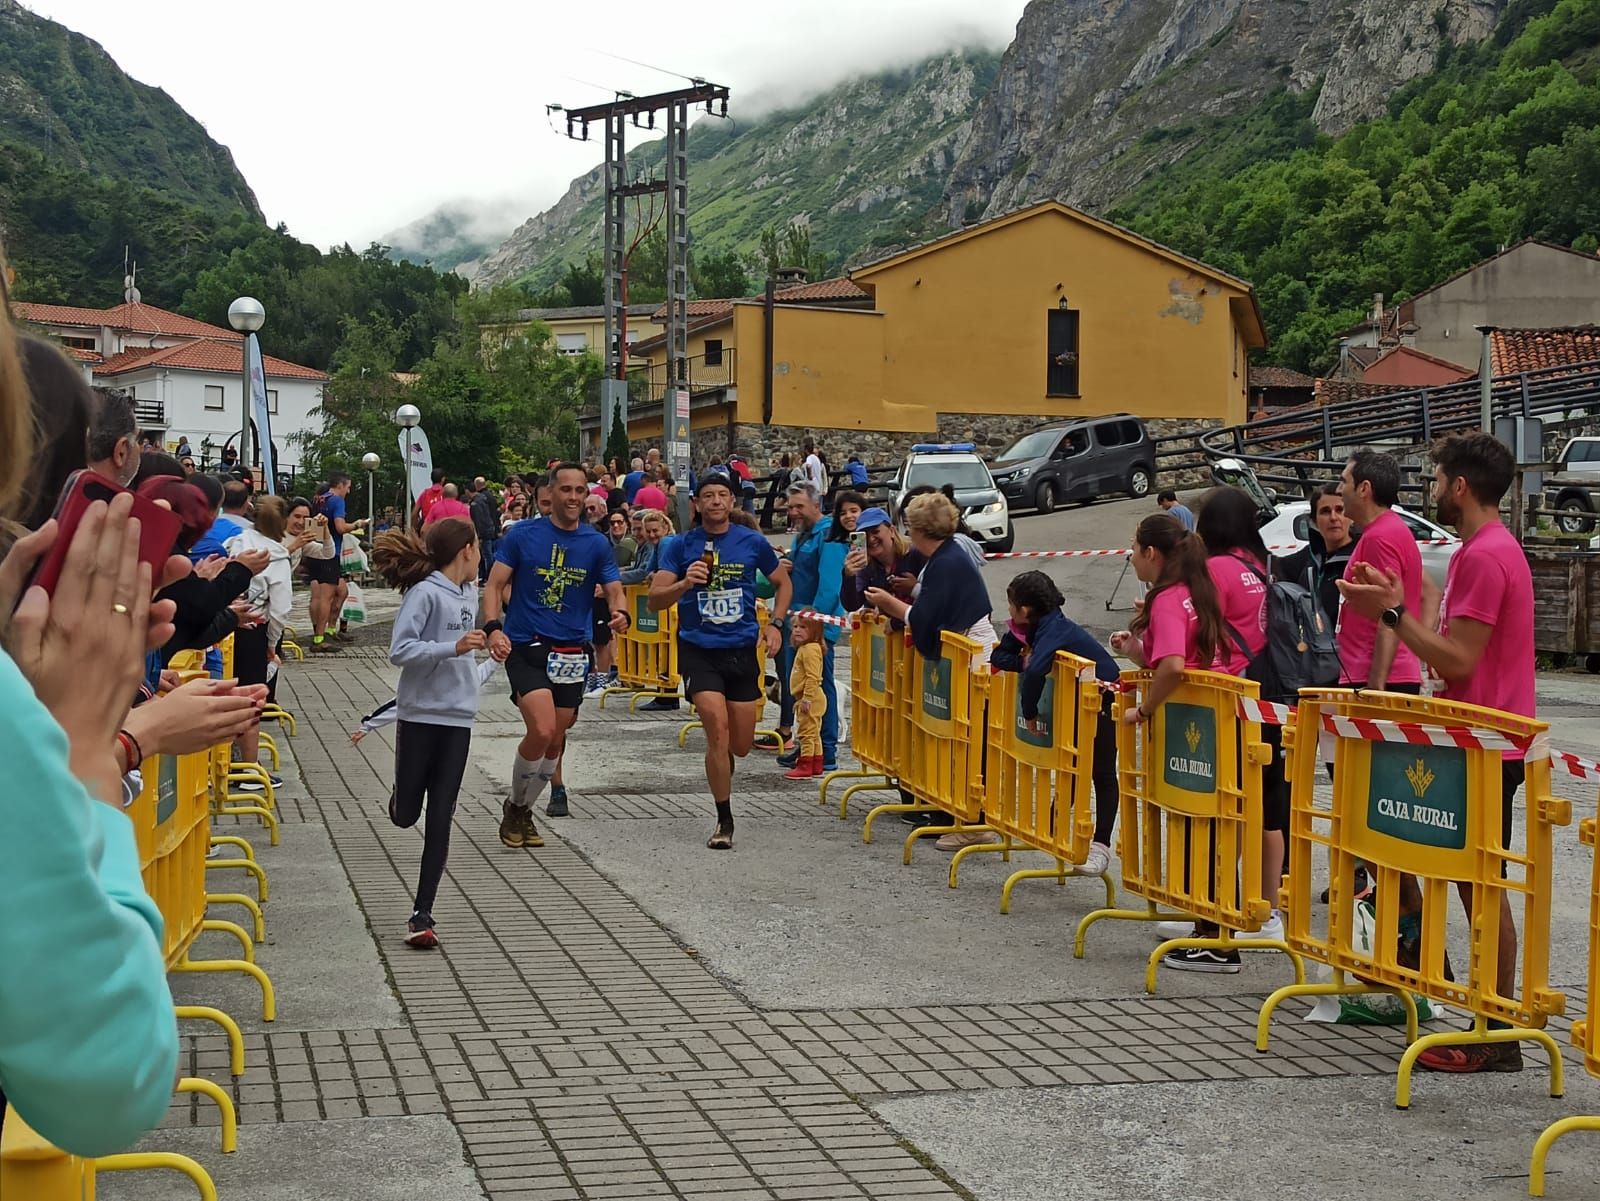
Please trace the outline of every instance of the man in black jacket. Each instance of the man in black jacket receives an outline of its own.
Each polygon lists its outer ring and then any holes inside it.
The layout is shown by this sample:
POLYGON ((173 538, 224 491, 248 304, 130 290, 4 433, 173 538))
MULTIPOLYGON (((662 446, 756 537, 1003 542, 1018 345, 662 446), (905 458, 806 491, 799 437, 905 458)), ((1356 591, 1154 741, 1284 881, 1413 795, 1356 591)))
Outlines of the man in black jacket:
POLYGON ((499 522, 494 499, 488 488, 486 477, 478 476, 469 487, 468 506, 481 549, 480 562, 480 586, 486 581, 489 569, 493 563, 495 546, 499 536, 499 522))
POLYGON ((1279 579, 1301 584, 1313 593, 1330 623, 1336 623, 1340 604, 1337 581, 1342 579, 1360 533, 1346 515, 1339 484, 1333 483, 1323 486, 1312 498, 1311 527, 1308 531, 1308 545, 1287 556, 1274 556, 1274 574, 1279 579))

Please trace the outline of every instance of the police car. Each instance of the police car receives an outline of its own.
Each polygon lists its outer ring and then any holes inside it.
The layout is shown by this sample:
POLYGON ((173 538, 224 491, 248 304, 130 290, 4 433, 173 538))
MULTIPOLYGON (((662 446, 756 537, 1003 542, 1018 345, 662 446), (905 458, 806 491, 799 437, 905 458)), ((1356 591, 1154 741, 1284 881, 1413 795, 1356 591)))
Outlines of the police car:
POLYGON ((915 444, 899 469, 893 483, 892 516, 899 520, 904 508, 906 494, 913 489, 926 486, 939 490, 949 483, 967 526, 989 552, 1008 552, 1014 546, 1014 532, 1009 516, 1007 501, 995 484, 988 467, 971 443, 915 444))

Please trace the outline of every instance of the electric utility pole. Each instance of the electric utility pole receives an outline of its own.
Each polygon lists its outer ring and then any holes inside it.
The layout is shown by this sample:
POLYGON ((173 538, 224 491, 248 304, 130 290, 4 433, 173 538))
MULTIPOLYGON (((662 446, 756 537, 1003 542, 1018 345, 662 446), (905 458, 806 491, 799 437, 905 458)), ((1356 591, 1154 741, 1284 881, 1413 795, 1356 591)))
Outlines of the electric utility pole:
POLYGON ((604 232, 605 377, 601 381, 601 441, 603 447, 618 407, 627 429, 628 403, 624 368, 626 315, 624 300, 625 240, 625 201, 638 195, 666 194, 667 331, 666 342, 666 389, 663 401, 663 455, 680 487, 678 498, 680 528, 688 529, 689 492, 687 486, 691 446, 687 352, 688 255, 686 142, 690 107, 704 105, 706 113, 727 117, 729 88, 697 80, 688 88, 640 97, 623 94, 610 103, 564 110, 570 139, 588 141, 591 124, 604 123, 606 152, 604 175, 606 186, 604 232), (625 127, 630 120, 635 128, 655 130, 657 113, 665 113, 666 129, 665 178, 628 183, 625 153, 625 127))

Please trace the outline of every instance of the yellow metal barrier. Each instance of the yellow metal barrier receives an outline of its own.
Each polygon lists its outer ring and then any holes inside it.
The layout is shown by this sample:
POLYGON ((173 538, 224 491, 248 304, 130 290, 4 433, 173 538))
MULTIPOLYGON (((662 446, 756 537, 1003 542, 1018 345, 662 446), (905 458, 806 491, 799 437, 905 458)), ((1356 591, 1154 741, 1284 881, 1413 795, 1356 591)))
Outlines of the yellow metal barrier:
MULTIPOLYGON (((1039 716, 1045 727, 1041 733, 1030 730, 1020 709, 1021 676, 1015 672, 992 671, 988 684, 988 760, 984 777, 984 809, 986 824, 1003 835, 1008 849, 1016 840, 1026 848, 1054 856, 1057 866, 1050 869, 1026 869, 1013 872, 1002 888, 1000 911, 1008 914, 1015 885, 1027 879, 1053 879, 1062 884, 1086 858, 1094 830, 1094 743, 1101 714, 1102 694, 1090 661, 1058 651, 1039 703, 1039 716)), ((950 886, 956 886, 959 863, 967 853, 998 849, 992 844, 961 848, 951 860, 950 886)), ((1114 883, 1102 873, 1108 909, 1115 903, 1114 883)))
MULTIPOLYGON (((850 744, 862 768, 860 781, 846 787, 840 799, 840 820, 847 819, 850 797, 861 791, 896 791, 896 750, 907 738, 902 682, 905 656, 911 653, 905 632, 891 629, 888 619, 870 608, 853 618, 850 637, 851 674, 850 744)), ((819 803, 826 803, 827 777, 819 785, 819 803)))
MULTIPOLYGON (((1600 1078, 1600 819, 1590 818, 1581 823, 1579 832, 1582 843, 1594 849, 1589 916, 1589 952, 1586 1018, 1572 1023, 1571 1042, 1583 1053, 1587 1070, 1592 1075, 1600 1078)), ((1543 1132, 1536 1142, 1531 1159, 1530 1196, 1544 1197, 1546 1158, 1555 1141, 1567 1134, 1582 1131, 1600 1134, 1600 1115, 1570 1117, 1555 1122, 1543 1132)))
POLYGON ((29 1127, 14 1108, 7 1112, 0 1140, 0 1197, 31 1201, 94 1201, 96 1172, 157 1168, 180 1172, 194 1183, 202 1201, 216 1201, 215 1185, 203 1168, 191 1158, 170 1153, 134 1153, 89 1159, 73 1156, 49 1143, 29 1127))
POLYGON ((629 713, 633 712, 641 700, 653 698, 677 699, 681 693, 681 679, 679 675, 677 641, 678 616, 676 605, 656 613, 648 605, 648 582, 624 587, 625 600, 630 620, 628 629, 615 638, 617 649, 616 665, 620 684, 606 688, 598 701, 602 710, 612 692, 629 694, 629 713))
POLYGON ((973 657, 984 649, 976 641, 945 631, 941 636, 941 656, 926 660, 912 648, 906 648, 900 680, 906 711, 904 747, 896 746, 900 785, 921 804, 881 804, 867 814, 862 839, 870 844, 872 826, 879 815, 931 808, 950 814, 955 824, 914 829, 904 844, 903 861, 909 863, 916 840, 968 828, 980 828, 983 802, 983 743, 987 669, 974 670, 973 657))
POLYGON ((1398 993, 1407 1005, 1409 1046, 1400 1061, 1395 1104, 1408 1107, 1411 1071, 1419 1054, 1433 1046, 1536 1041, 1551 1055, 1552 1096, 1561 1094, 1561 1060, 1553 1039, 1539 1027, 1565 1007, 1565 996, 1548 987, 1552 829, 1571 821, 1570 803, 1551 796, 1549 758, 1528 759, 1526 766, 1527 853, 1520 854, 1502 845, 1502 755, 1496 744, 1436 745, 1383 740, 1373 722, 1480 731, 1503 740, 1528 740, 1548 729, 1542 722, 1475 706, 1396 694, 1306 689, 1287 740, 1292 786, 1285 910, 1286 940, 1294 950, 1335 970, 1332 982, 1282 987, 1265 1001, 1258 1020, 1258 1050, 1266 1050, 1271 1012, 1288 997, 1377 991, 1398 993), (1520 960, 1521 996, 1501 995, 1496 986, 1503 899, 1523 897, 1520 960), (1460 884, 1470 885, 1470 955, 1465 982, 1450 980, 1445 963, 1446 922, 1460 884), (1360 861, 1377 883, 1373 951, 1356 951, 1352 943, 1355 901, 1346 885, 1360 861), (1474 1014, 1474 1029, 1417 1036, 1412 992, 1474 1014), (1401 890, 1415 877, 1423 900, 1416 965, 1400 961, 1401 890), (1334 801, 1330 810, 1315 807, 1312 788, 1323 759, 1318 743, 1323 732, 1334 738, 1334 801), (1316 850, 1326 851, 1331 881, 1327 916, 1314 921, 1311 870, 1316 850), (1511 1029, 1488 1029, 1491 1018, 1511 1024, 1511 1029))
POLYGON ((1239 698, 1257 698, 1258 684, 1217 672, 1185 671, 1177 688, 1147 722, 1123 723, 1123 712, 1143 703, 1153 672, 1124 672, 1123 683, 1133 687, 1117 697, 1120 790, 1119 839, 1123 889, 1146 902, 1145 910, 1100 909, 1084 917, 1078 926, 1073 954, 1081 959, 1089 926, 1104 919, 1147 921, 1193 917, 1218 926, 1218 936, 1164 940, 1151 954, 1146 973, 1146 990, 1154 993, 1157 966, 1164 955, 1175 948, 1280 950, 1291 956, 1297 982, 1305 982, 1302 958, 1283 941, 1235 941, 1232 932, 1257 930, 1271 912, 1271 901, 1262 895, 1262 771, 1273 751, 1261 738, 1259 724, 1238 716, 1239 698))

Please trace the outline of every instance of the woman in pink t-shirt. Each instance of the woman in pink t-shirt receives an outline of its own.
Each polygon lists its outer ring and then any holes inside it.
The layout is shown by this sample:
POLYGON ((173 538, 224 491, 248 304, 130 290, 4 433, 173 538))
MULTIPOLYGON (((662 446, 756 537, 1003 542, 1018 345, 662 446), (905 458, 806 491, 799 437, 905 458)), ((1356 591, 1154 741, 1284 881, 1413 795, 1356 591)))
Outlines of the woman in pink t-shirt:
POLYGON ((1111 649, 1156 673, 1139 708, 1125 711, 1124 720, 1131 723, 1147 720, 1176 687, 1185 668, 1209 669, 1221 643, 1222 627, 1215 589, 1207 569, 1204 545, 1176 519, 1163 513, 1145 518, 1136 530, 1131 562, 1139 579, 1151 586, 1144 603, 1127 630, 1118 631, 1111 636, 1111 649))
MULTIPOLYGON (((1223 486, 1210 490, 1202 500, 1196 528, 1210 556, 1206 566, 1217 588, 1225 635, 1213 670, 1244 678, 1267 641, 1268 555, 1259 533, 1257 504, 1239 488, 1223 486)), ((1262 843, 1262 896, 1274 901, 1280 891, 1290 808, 1280 725, 1261 724, 1261 740, 1272 748, 1272 759, 1262 769, 1263 836, 1262 843)), ((1275 940, 1283 938, 1282 917, 1275 906, 1259 931, 1239 934, 1242 939, 1275 940)))

